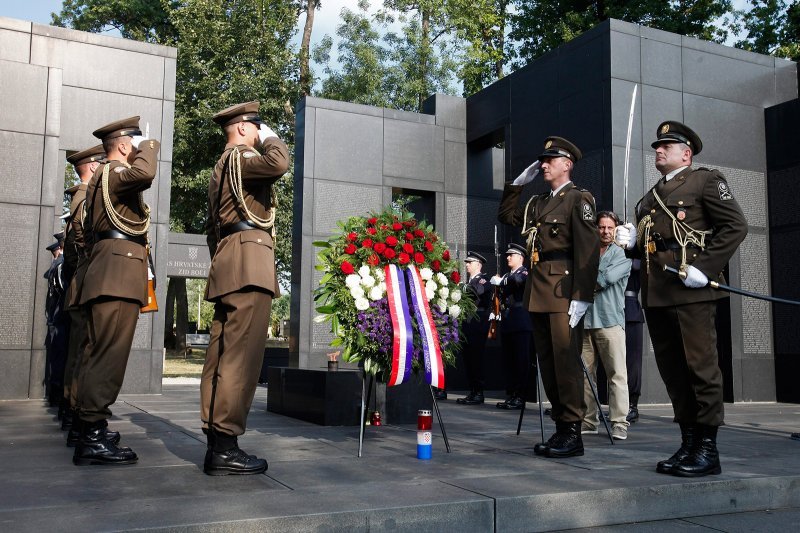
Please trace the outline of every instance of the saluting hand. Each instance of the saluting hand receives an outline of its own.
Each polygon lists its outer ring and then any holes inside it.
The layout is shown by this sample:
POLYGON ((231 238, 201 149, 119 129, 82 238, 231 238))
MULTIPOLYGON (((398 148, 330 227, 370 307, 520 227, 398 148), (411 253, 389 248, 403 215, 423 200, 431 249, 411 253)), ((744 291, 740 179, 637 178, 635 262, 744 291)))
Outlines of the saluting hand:
POLYGON ((136 135, 131 137, 131 144, 134 148, 138 150, 140 145, 143 141, 147 140, 147 137, 139 135, 136 135))
POLYGON ((516 186, 524 185, 530 182, 539 174, 540 170, 541 162, 537 160, 537 161, 532 164, 528 167, 514 180, 512 184, 516 186))
POLYGON ((261 143, 263 144, 266 139, 271 137, 278 138, 278 136, 271 128, 262 122, 259 127, 258 135, 261 143))

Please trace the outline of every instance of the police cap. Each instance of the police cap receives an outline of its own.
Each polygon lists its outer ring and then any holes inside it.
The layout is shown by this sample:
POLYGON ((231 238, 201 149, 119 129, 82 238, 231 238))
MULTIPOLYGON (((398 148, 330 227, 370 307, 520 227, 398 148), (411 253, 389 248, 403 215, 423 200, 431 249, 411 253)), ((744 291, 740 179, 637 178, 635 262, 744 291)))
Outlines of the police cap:
POLYGON ((259 100, 250 102, 237 104, 229 107, 213 115, 212 120, 223 128, 229 125, 241 122, 252 122, 258 124, 263 122, 258 113, 260 104, 259 100))
POLYGON ((140 116, 135 116, 110 123, 94 131, 93 136, 104 141, 110 139, 125 136, 132 136, 143 135, 139 126, 140 116))
POLYGON ((569 141, 561 137, 555 136, 550 136, 545 139, 544 148, 544 152, 537 157, 541 161, 546 158, 561 157, 566 157, 574 162, 579 161, 582 157, 582 153, 579 148, 569 141))
POLYGON ((101 160, 107 156, 102 145, 98 145, 93 147, 73 154, 67 157, 67 161, 73 165, 77 166, 101 160))
POLYGON ((468 251, 464 262, 474 262, 476 261, 482 264, 486 264, 486 258, 480 254, 476 252, 472 251, 468 251))
POLYGON ((698 135, 689 127, 677 121, 665 121, 658 126, 657 133, 657 140, 651 144, 652 148, 656 148, 663 143, 683 143, 689 146, 695 156, 700 153, 702 149, 702 142, 698 135))
POLYGON ((524 257, 528 254, 524 246, 514 243, 508 244, 508 248, 505 254, 506 255, 516 254, 520 255, 524 257))

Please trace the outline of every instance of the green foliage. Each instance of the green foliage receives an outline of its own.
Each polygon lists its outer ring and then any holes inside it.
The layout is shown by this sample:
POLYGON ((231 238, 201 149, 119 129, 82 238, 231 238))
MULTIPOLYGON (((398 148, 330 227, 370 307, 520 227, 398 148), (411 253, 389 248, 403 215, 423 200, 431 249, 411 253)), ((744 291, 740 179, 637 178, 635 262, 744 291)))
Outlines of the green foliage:
POLYGON ((214 310, 214 304, 205 300, 204 297, 207 279, 186 279, 186 288, 188 307, 188 318, 189 322, 196 322, 198 331, 209 329, 213 320, 214 310), (198 318, 198 302, 199 304, 199 321, 198 318))
POLYGON ((744 38, 736 42, 735 47, 763 54, 769 54, 794 60, 800 60, 800 1, 793 1, 790 6, 783 0, 750 0, 750 9, 736 12, 737 30, 745 33, 744 38))
POLYGON ((272 327, 273 335, 277 336, 280 329, 280 325, 283 320, 288 320, 290 316, 290 307, 291 295, 287 293, 288 294, 283 294, 278 298, 273 300, 271 309, 270 320, 272 327))

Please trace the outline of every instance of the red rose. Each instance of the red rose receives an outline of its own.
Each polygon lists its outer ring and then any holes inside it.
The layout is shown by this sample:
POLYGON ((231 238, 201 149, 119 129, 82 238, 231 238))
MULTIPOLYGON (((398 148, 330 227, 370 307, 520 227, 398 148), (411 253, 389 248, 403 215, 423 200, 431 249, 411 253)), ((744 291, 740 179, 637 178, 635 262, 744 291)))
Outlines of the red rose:
POLYGON ((414 239, 414 235, 412 233, 408 232, 406 232, 405 235, 405 240, 407 241, 411 241, 414 239))
POLYGON ((404 226, 400 223, 397 222, 393 223, 392 228, 395 231, 400 231, 403 227, 404 226))
POLYGON ((384 224, 383 223, 380 227, 381 230, 387 230, 388 228, 388 226, 384 224))
POLYGON ((445 249, 442 255, 443 260, 448 261, 450 260, 450 255, 449 250, 445 249))
POLYGON ((347 275, 353 274, 354 272, 354 268, 352 264, 347 261, 343 261, 340 267, 343 273, 347 275))
POLYGON ((371 227, 368 227, 366 231, 371 235, 375 235, 377 231, 375 228, 371 227))
POLYGON ((350 232, 347 236, 347 240, 350 241, 355 241, 357 237, 357 233, 353 232, 350 232))
POLYGON ((373 248, 375 252, 379 254, 383 253, 386 249, 386 245, 381 242, 379 242, 375 244, 373 248))
POLYGON ((425 241, 424 246, 426 250, 426 251, 430 252, 434 250, 433 244, 429 241, 425 241))
POLYGON ((384 252, 384 256, 388 259, 393 259, 396 255, 396 253, 394 249, 390 248, 387 247, 384 252))
POLYGON ((386 244, 389 246, 393 247, 397 245, 398 241, 396 237, 392 236, 388 236, 386 239, 386 244))
POLYGON ((410 258, 408 254, 403 252, 401 252, 398 257, 398 260, 400 264, 406 264, 410 262, 410 258))
POLYGON ((368 258, 367 263, 371 266, 376 266, 378 265, 380 261, 379 257, 375 254, 370 254, 372 255, 368 258))
POLYGON ((420 252, 416 252, 414 255, 414 259, 416 263, 420 264, 424 262, 425 258, 423 254, 420 252))
POLYGON ((408 254, 410 254, 414 252, 414 247, 409 243, 405 243, 402 247, 403 251, 407 253, 408 254))
POLYGON ((416 223, 416 221, 412 219, 413 220, 408 220, 403 223, 406 227, 413 227, 416 223))
POLYGON ((441 266, 441 264, 439 260, 435 260, 433 261, 432 261, 431 265, 434 271, 438 272, 440 270, 441 266))
POLYGON ((372 248, 373 244, 373 241, 370 239, 364 239, 362 242, 362 247, 365 248, 372 248))
POLYGON ((350 254, 354 254, 357 248, 356 247, 354 244, 350 243, 351 244, 346 245, 344 249, 345 253, 350 254))
POLYGON ((376 224, 377 220, 378 219, 374 217, 367 219, 368 224, 372 225, 376 224))
POLYGON ((415 231, 414 229, 414 235, 419 238, 421 238, 425 236, 425 232, 420 229, 416 229, 415 231))
POLYGON ((458 271, 453 271, 450 276, 452 281, 457 284, 458 283, 460 282, 460 275, 458 271))

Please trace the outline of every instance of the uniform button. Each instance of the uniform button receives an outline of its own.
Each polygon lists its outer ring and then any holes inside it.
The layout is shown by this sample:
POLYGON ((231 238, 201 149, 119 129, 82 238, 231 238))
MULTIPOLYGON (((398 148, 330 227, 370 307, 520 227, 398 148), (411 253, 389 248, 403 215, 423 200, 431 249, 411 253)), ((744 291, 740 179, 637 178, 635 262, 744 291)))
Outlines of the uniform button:
POLYGON ((540 227, 541 225, 540 221, 539 223, 536 224, 537 227, 540 227))
POLYGON ((656 210, 655 209, 651 209, 651 214, 655 214, 656 212, 656 210))
POLYGON ((554 217, 553 222, 557 222, 557 218, 555 218, 554 217))
POLYGON ((678 205, 683 205, 684 202, 682 201, 678 201, 678 205))
POLYGON ((131 251, 130 253, 129 251, 127 254, 128 257, 131 257, 132 255, 131 251))
POLYGON ((565 275, 568 275, 569 274, 569 270, 565 270, 565 275))

